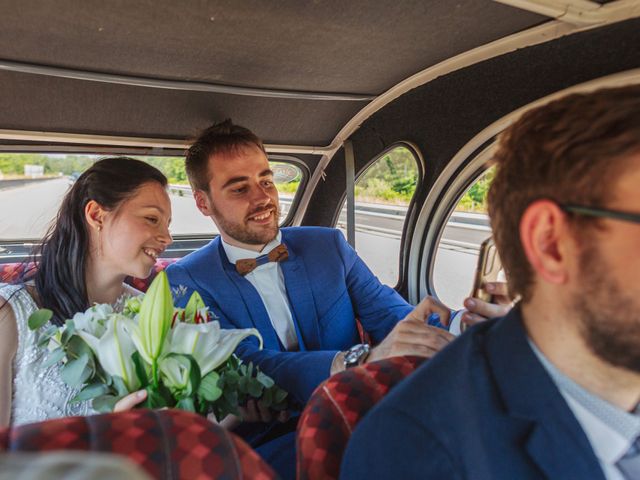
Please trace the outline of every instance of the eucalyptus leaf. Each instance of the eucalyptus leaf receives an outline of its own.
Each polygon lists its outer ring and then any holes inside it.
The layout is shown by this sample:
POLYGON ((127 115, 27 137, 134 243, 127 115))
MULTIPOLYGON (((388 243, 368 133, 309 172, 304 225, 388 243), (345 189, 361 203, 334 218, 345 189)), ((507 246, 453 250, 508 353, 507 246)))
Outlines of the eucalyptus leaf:
POLYGON ((51 325, 51 326, 44 330, 38 337, 37 345, 40 349, 48 346, 50 339, 54 336, 58 329, 56 326, 51 325))
POLYGON ((115 388, 119 396, 125 396, 129 394, 130 393, 124 381, 121 377, 113 375, 112 378, 113 385, 115 388))
POLYGON ((208 374, 202 379, 199 387, 197 393, 207 401, 212 403, 222 396, 223 390, 218 386, 218 382, 220 378, 219 374, 214 371, 208 374))
POLYGON ((48 353, 46 360, 42 364, 42 368, 47 368, 61 361, 65 357, 65 353, 62 349, 58 348, 48 353))
POLYGON ((109 392, 109 388, 103 384, 90 384, 85 387, 75 396, 70 400, 70 403, 77 403, 93 399, 97 397, 105 395, 109 392))
POLYGON ((32 330, 36 330, 44 325, 52 318, 53 314, 52 310, 46 309, 40 309, 35 312, 31 314, 28 320, 28 327, 32 330))
POLYGON ((89 360, 88 355, 83 354, 78 358, 67 362, 62 368, 60 372, 62 378, 66 384, 72 387, 78 387, 87 379, 90 372, 86 367, 87 367, 89 360))
POLYGON ((280 403, 284 401, 288 395, 288 392, 280 388, 278 388, 273 392, 273 397, 274 403, 280 403))
POLYGON ((274 380, 272 378, 260 371, 258 371, 256 377, 256 378, 264 387, 269 388, 273 387, 275 384, 274 380))
POLYGON ((247 387, 248 385, 247 392, 248 394, 255 398, 259 398, 262 394, 264 388, 263 386, 257 379, 253 378, 248 378, 247 387))
POLYGON ((98 412, 103 413, 108 413, 112 412, 116 404, 120 398, 116 396, 112 395, 102 395, 97 397, 92 400, 92 408, 98 412))
POLYGON ((85 353, 89 358, 94 359, 94 354, 89 346, 82 338, 77 335, 72 335, 65 344, 65 348, 69 355, 79 357, 85 353))

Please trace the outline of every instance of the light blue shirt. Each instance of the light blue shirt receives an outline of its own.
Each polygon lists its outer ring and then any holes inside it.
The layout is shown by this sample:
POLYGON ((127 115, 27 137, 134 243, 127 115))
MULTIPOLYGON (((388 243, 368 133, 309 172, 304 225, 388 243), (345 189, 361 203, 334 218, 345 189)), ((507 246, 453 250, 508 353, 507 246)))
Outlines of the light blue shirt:
MULTIPOLYGON (((283 273, 278 262, 268 262, 257 267, 245 277, 257 291, 262 300, 272 325, 280 341, 287 351, 297 351, 299 346, 290 306, 288 300, 283 273)), ((259 252, 245 249, 231 245, 222 240, 222 244, 229 261, 234 264, 237 260, 250 258, 252 259, 269 252, 281 243, 281 235, 279 231, 276 238, 270 242, 259 252)))
POLYGON ((607 480, 626 480, 616 465, 616 464, 627 452, 633 443, 640 435, 640 414, 638 406, 633 414, 623 410, 588 391, 561 372, 544 355, 529 338, 529 343, 534 352, 562 394, 586 435, 601 466, 607 480))

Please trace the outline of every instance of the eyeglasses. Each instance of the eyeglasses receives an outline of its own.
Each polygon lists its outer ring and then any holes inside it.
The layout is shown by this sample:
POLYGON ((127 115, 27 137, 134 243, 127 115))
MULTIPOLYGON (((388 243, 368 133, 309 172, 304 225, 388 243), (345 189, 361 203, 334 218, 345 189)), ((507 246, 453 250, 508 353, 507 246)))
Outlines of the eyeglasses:
POLYGON ((603 218, 607 218, 629 222, 640 224, 640 214, 600 208, 569 204, 559 204, 560 208, 566 212, 568 212, 580 215, 603 218))

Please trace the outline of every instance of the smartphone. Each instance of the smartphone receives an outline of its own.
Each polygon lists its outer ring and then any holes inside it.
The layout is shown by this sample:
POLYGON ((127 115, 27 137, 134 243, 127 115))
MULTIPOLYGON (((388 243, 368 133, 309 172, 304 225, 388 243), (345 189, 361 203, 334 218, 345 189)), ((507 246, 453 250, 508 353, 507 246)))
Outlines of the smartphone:
POLYGON ((493 238, 489 237, 481 243, 477 266, 474 279, 473 287, 471 293, 471 297, 477 298, 486 302, 491 302, 494 297, 483 289, 487 282, 496 282, 499 278, 499 274, 502 269, 502 265, 493 238))
MULTIPOLYGON (((484 288, 487 282, 495 282, 500 279, 499 275, 502 270, 502 265, 493 238, 489 237, 481 243, 480 250, 472 290, 470 296, 491 303, 493 300, 493 295, 489 294, 484 288)), ((466 323, 461 323, 460 328, 462 332, 466 327, 466 323)))

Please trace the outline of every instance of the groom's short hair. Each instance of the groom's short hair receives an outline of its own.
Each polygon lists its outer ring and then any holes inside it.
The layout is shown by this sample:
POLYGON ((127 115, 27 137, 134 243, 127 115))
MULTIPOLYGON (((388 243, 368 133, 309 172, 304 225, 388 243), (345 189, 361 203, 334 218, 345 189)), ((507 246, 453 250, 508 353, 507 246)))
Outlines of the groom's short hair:
POLYGON ((193 189, 201 190, 208 193, 209 189, 210 173, 208 169, 209 160, 212 155, 229 153, 244 148, 258 148, 266 154, 262 140, 247 128, 234 124, 229 118, 222 122, 212 125, 200 133, 186 153, 186 160, 185 165, 188 178, 193 189))

